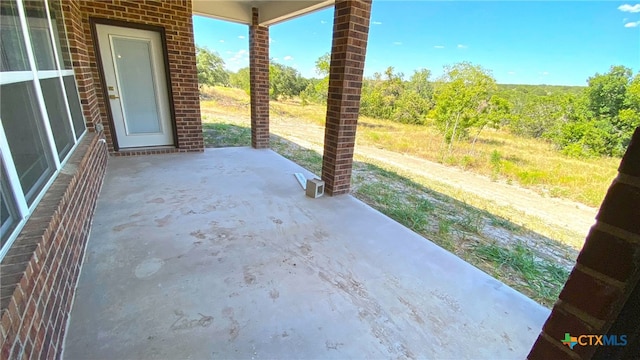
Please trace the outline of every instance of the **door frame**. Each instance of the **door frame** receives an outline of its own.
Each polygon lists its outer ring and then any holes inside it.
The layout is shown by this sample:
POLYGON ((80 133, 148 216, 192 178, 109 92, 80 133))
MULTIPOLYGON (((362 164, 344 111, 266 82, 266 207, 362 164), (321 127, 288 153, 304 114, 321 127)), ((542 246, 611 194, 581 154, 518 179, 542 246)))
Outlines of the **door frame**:
POLYGON ((110 102, 108 100, 108 89, 105 78, 103 63, 98 40, 97 27, 98 24, 150 31, 158 33, 160 36, 164 66, 164 76, 167 87, 167 93, 168 97, 170 122, 173 135, 173 146, 178 147, 178 137, 176 123, 176 119, 169 64, 167 44, 166 36, 164 27, 157 26, 95 17, 89 17, 89 21, 95 56, 95 60, 98 68, 98 72, 100 80, 101 93, 107 114, 108 125, 111 133, 111 138, 113 145, 115 151, 119 151, 120 147, 118 143, 117 135, 110 102))

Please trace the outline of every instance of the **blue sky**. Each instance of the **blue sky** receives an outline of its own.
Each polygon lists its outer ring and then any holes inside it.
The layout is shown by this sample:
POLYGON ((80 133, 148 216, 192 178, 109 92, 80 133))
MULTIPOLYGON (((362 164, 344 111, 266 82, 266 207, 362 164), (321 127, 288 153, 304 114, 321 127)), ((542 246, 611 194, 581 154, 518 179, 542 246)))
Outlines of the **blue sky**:
MULTIPOLYGON (((466 60, 489 69, 499 83, 569 85, 586 85, 587 78, 598 72, 607 72, 611 65, 624 65, 636 72, 640 71, 640 2, 596 1, 392 1, 374 0, 373 4, 365 70, 365 77, 385 70, 389 65, 409 77, 415 69, 426 68, 432 71, 432 78, 440 76, 444 65, 466 60)), ((306 77, 317 76, 314 69, 316 59, 331 49, 333 7, 270 27, 270 56, 277 62, 294 67, 306 77)), ((196 43, 218 52, 223 58, 229 70, 235 71, 248 65, 248 26, 195 16, 194 21, 196 43)))

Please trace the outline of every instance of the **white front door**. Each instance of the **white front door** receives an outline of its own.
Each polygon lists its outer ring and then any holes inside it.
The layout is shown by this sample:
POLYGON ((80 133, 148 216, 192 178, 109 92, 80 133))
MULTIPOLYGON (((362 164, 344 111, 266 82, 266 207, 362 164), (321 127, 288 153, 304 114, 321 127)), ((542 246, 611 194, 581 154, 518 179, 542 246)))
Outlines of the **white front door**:
POLYGON ((160 34, 158 32, 97 24, 96 26, 103 71, 107 87, 110 107, 119 147, 125 148, 173 145, 173 134, 163 56, 163 51, 160 34))

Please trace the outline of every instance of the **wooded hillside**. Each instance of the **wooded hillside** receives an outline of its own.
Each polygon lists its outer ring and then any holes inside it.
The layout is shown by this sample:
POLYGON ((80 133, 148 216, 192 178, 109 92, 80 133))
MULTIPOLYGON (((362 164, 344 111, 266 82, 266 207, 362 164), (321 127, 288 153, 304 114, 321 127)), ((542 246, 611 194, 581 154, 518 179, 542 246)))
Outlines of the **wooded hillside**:
MULTIPOLYGON (((541 139, 552 143, 564 154, 577 157, 602 156, 621 157, 628 144, 633 130, 640 125, 640 73, 633 75, 631 69, 621 66, 612 66, 607 73, 597 73, 587 79, 587 87, 566 86, 497 84, 490 70, 467 62, 462 62, 445 67, 443 76, 432 79, 430 69, 421 69, 408 76, 389 67, 382 73, 376 73, 364 81, 361 100, 361 115, 405 123, 436 127, 441 132, 448 152, 460 141, 475 142, 479 134, 486 128, 504 129, 518 136, 541 139)), ((299 97, 303 103, 326 103, 330 56, 326 53, 316 61, 316 72, 320 78, 305 78, 294 68, 273 61, 270 66, 270 97, 275 100, 299 97)), ((197 47, 197 64, 200 84, 231 86, 249 91, 249 68, 244 68, 234 73, 226 71, 221 57, 208 49, 197 47)))

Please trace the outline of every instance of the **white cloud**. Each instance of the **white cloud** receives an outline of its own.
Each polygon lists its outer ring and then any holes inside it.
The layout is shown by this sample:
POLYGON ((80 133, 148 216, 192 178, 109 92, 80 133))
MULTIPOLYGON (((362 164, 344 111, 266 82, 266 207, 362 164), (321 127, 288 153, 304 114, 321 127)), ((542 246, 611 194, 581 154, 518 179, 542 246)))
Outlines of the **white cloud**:
POLYGON ((244 59, 248 59, 248 51, 243 49, 238 51, 232 56, 232 57, 227 60, 230 62, 236 62, 240 61, 244 59))
POLYGON ((284 55, 283 60, 288 61, 293 60, 293 57, 288 55, 286 56, 285 57, 284 55))
POLYGON ((275 57, 277 58, 273 58, 274 61, 279 61, 279 58, 275 57))
POLYGON ((383 23, 379 21, 373 21, 372 24, 376 25, 380 25, 383 23))
POLYGON ((321 20, 320 22, 321 24, 325 24, 328 22, 324 20, 321 20))
POLYGON ((226 68, 232 71, 236 71, 241 68, 245 67, 249 65, 249 54, 247 50, 243 49, 236 52, 230 57, 225 60, 226 68))
POLYGON ((631 5, 629 4, 625 4, 618 7, 618 10, 625 12, 636 13, 640 12, 640 4, 631 5))
POLYGON ((468 46, 463 44, 458 44, 457 47, 459 49, 464 49, 468 48, 468 46))
POLYGON ((549 72, 547 71, 542 71, 544 72, 539 72, 539 76, 540 75, 546 76, 549 75, 549 72))
POLYGON ((434 45, 436 46, 432 46, 437 49, 442 49, 446 47, 442 45, 434 45))
POLYGON ((227 54, 233 54, 233 52, 228 50, 224 52, 227 54))
POLYGON ((226 41, 224 40, 219 40, 220 43, 224 43, 226 41))
POLYGON ((394 44, 392 45, 402 45, 402 42, 396 41, 392 43, 394 44))
POLYGON ((638 22, 629 22, 624 25, 625 28, 634 28, 640 26, 640 21, 636 21, 638 22))
POLYGON ((241 36, 238 36, 239 39, 245 39, 245 36, 239 35, 241 36))
POLYGON ((510 75, 514 75, 517 73, 514 71, 509 71, 508 74, 510 75))
POLYGON ((275 42, 277 41, 273 40, 270 36, 269 38, 269 42, 270 44, 275 42))

